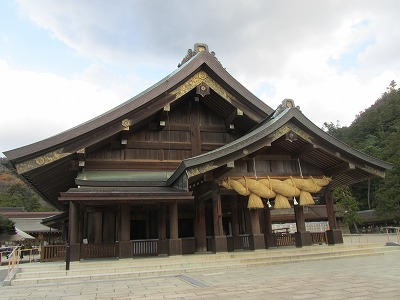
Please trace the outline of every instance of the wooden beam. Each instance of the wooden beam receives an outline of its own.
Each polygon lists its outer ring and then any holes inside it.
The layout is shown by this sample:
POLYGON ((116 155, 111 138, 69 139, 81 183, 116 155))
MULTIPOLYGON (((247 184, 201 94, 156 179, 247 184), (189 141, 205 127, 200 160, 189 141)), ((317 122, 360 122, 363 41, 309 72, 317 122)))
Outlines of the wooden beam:
POLYGON ((235 165, 233 161, 223 166, 219 167, 215 169, 210 172, 206 173, 204 177, 204 181, 209 181, 217 179, 221 177, 234 168, 235 166, 235 165))
POLYGON ((193 196, 185 194, 181 195, 170 193, 154 194, 132 193, 126 194, 122 193, 116 194, 118 193, 99 195, 92 193, 85 194, 84 192, 81 193, 73 193, 78 195, 73 195, 66 193, 61 193, 61 196, 57 199, 60 201, 77 201, 81 202, 90 201, 109 201, 110 203, 116 201, 126 201, 139 203, 142 202, 148 202, 152 203, 158 202, 179 201, 177 200, 190 201, 194 199, 193 196))
POLYGON ((339 164, 324 170, 324 173, 329 176, 333 176, 339 173, 341 173, 346 172, 346 171, 355 169, 355 165, 351 164, 347 162, 343 162, 339 164))
MULTIPOLYGON (((290 155, 257 155, 253 157, 257 160, 256 161, 282 161, 290 160, 292 159, 290 155)), ((249 156, 249 157, 243 159, 247 160, 251 160, 254 158, 249 156)))
POLYGON ((135 170, 160 170, 160 169, 172 171, 176 169, 182 161, 167 161, 153 160, 155 161, 127 160, 86 160, 85 165, 86 170, 95 169, 103 169, 108 170, 106 169, 135 170))
POLYGON ((126 148, 129 149, 162 149, 167 150, 171 149, 176 150, 190 150, 192 146, 192 144, 188 142, 164 142, 144 141, 129 141, 126 148))
POLYGON ((291 153, 291 157, 294 159, 298 159, 302 157, 304 155, 312 151, 316 148, 316 146, 312 144, 307 144, 299 148, 295 151, 291 153))
POLYGON ((78 160, 82 161, 83 159, 83 162, 86 158, 86 155, 85 148, 78 150, 77 153, 78 160))
POLYGON ((242 116, 243 116, 243 111, 237 108, 235 108, 234 111, 232 111, 230 115, 226 118, 225 123, 225 124, 228 129, 230 125, 233 124, 234 121, 237 117, 242 116))
POLYGON ((344 150, 342 152, 336 151, 332 149, 327 148, 322 144, 318 144, 314 142, 320 150, 342 161, 354 166, 356 168, 364 171, 370 174, 384 178, 385 176, 385 171, 381 169, 376 168, 370 165, 367 165, 368 162, 364 160, 357 158, 351 157, 348 152, 347 154, 344 150))

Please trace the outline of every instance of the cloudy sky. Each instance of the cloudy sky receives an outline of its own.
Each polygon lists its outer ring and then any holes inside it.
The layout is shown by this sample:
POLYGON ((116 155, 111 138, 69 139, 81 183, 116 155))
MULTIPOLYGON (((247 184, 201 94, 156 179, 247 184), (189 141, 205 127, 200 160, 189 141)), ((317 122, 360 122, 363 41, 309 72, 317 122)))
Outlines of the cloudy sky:
POLYGON ((292 98, 307 117, 320 127, 326 122, 338 123, 343 126, 350 125, 357 114, 372 105, 385 91, 391 80, 400 81, 400 0, 325 1, 315 0, 207 0, 197 1, 175 0, 101 0, 91 1, 69 0, 0 0, 0 153, 52 136, 86 121, 118 105, 139 93, 172 72, 190 48, 197 42, 207 43, 228 72, 275 110, 284 98, 292 98))

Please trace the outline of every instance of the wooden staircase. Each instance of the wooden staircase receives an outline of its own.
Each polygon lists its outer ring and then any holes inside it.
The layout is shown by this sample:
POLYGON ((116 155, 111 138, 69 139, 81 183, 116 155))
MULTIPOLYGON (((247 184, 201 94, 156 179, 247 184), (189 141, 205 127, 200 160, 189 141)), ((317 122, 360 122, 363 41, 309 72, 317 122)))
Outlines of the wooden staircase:
POLYGON ((40 285, 59 283, 70 283, 94 280, 113 280, 129 278, 152 277, 178 275, 185 273, 212 270, 221 270, 233 268, 241 268, 263 266, 271 264, 294 263, 302 261, 333 259, 370 255, 381 255, 389 251, 399 251, 400 247, 381 246, 383 244, 362 244, 358 245, 339 245, 331 246, 323 245, 300 248, 290 247, 273 248, 265 250, 218 253, 193 254, 189 255, 125 259, 96 259, 70 263, 70 270, 65 271, 65 263, 59 262, 34 263, 21 265, 20 270, 11 281, 10 284, 19 286, 40 285))

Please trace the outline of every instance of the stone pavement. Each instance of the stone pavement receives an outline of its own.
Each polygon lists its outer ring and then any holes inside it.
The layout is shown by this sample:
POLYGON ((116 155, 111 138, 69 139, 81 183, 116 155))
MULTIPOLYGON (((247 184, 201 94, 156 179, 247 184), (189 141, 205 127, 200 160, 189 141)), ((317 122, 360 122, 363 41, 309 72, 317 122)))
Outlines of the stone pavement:
POLYGON ((88 282, 24 286, 6 286, 0 287, 0 299, 117 299, 121 300, 134 299, 400 299, 400 250, 398 246, 391 246, 395 250, 384 254, 368 256, 291 263, 249 268, 241 268, 218 271, 189 272, 172 276, 163 276, 147 278, 95 281, 88 282))
POLYGON ((12 286, 0 288, 1 299, 134 299, 146 298, 151 299, 295 299, 400 299, 400 250, 380 255, 367 256, 355 258, 344 258, 321 261, 312 261, 252 268, 241 268, 217 272, 195 272, 164 277, 85 282, 77 284, 39 285, 24 287, 12 286))

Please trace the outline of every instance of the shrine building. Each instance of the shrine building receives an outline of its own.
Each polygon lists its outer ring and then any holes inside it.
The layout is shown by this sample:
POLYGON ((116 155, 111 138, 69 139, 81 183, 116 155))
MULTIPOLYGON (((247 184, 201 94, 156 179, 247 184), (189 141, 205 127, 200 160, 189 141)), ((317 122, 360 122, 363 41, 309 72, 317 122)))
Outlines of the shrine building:
POLYGON ((197 43, 188 52, 175 71, 143 92, 113 109, 87 122, 52 137, 4 153, 19 175, 35 189, 46 201, 64 212, 61 219, 71 251, 71 261, 93 257, 117 257, 124 258, 147 255, 177 255, 195 253, 266 249, 280 245, 284 236, 296 247, 311 246, 316 240, 332 244, 343 243, 342 234, 336 223, 332 190, 343 185, 349 185, 375 177, 384 177, 391 164, 362 153, 331 136, 310 121, 292 99, 284 99, 277 109, 273 109, 254 95, 229 74, 206 44, 197 43), (306 231, 305 210, 312 207, 322 196, 324 200, 330 228, 320 233, 306 231), (294 208, 296 233, 279 233, 272 229, 271 210, 294 208))

